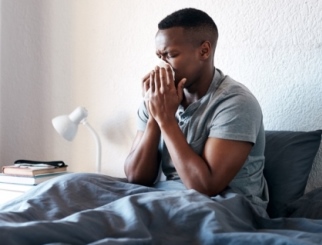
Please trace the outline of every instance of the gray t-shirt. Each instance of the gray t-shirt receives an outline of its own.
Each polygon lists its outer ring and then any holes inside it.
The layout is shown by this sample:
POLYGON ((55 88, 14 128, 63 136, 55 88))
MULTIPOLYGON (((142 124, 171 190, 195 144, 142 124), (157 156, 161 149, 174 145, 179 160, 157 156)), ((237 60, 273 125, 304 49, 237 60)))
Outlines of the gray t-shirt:
MULTIPOLYGON (((210 137, 250 142, 254 144, 252 149, 246 161, 241 169, 230 183, 228 187, 232 192, 236 192, 247 196, 252 202, 261 206, 266 207, 268 200, 268 191, 266 182, 263 175, 265 138, 262 112, 259 103, 249 90, 243 85, 235 81, 228 76, 224 76, 220 70, 216 69, 212 82, 206 94, 199 100, 191 104, 185 109, 180 105, 177 111, 176 116, 179 125, 186 138, 187 142, 197 154, 201 155, 206 141, 210 137)), ((180 180, 163 139, 161 136, 159 147, 161 154, 161 161, 162 170, 168 180, 180 180)), ((149 116, 144 103, 142 103, 138 111, 138 130, 144 131, 149 116)))

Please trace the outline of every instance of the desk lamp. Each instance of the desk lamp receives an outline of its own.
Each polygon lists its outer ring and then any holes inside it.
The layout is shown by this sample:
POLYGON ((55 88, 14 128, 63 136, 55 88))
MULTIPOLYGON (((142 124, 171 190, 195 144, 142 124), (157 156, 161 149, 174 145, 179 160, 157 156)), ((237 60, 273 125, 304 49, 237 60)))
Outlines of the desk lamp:
POLYGON ((68 115, 63 115, 56 117, 52 119, 52 123, 57 132, 68 141, 72 141, 76 135, 78 127, 80 123, 87 127, 93 136, 96 143, 97 152, 96 153, 96 171, 98 174, 101 170, 101 143, 98 135, 95 131, 87 121, 86 119, 88 114, 86 109, 82 107, 77 107, 73 112, 68 115))

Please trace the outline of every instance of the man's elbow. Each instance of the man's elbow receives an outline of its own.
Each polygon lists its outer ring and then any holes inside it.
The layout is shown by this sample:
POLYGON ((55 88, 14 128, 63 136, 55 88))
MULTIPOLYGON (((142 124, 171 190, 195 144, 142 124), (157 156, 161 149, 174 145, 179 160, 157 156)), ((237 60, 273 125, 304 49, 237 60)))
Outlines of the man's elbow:
POLYGON ((215 196, 221 193, 226 187, 224 185, 223 187, 219 186, 214 186, 213 184, 203 185, 199 185, 193 184, 188 186, 187 185, 187 189, 193 189, 199 192, 200 193, 210 197, 215 196))
POLYGON ((127 179, 129 183, 141 185, 146 186, 151 186, 154 182, 155 181, 151 180, 152 179, 144 176, 140 176, 133 174, 127 173, 129 174, 126 174, 127 179))

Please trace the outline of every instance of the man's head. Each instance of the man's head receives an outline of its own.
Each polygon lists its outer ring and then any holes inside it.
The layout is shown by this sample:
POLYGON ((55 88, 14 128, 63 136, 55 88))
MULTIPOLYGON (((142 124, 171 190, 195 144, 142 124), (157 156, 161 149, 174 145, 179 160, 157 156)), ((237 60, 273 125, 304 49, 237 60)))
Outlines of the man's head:
POLYGON ((164 60, 172 66, 176 74, 175 78, 176 84, 183 78, 187 78, 186 87, 195 86, 192 84, 200 84, 200 80, 209 80, 210 76, 212 80, 214 64, 214 54, 218 37, 217 27, 211 17, 200 10, 188 8, 177 11, 164 18, 158 25, 159 29, 156 35, 156 53, 158 57, 164 60))
POLYGON ((216 25, 212 18, 206 13, 200 10, 191 8, 185 8, 187 9, 182 9, 175 12, 169 15, 159 22, 158 26, 159 30, 163 30, 168 29, 174 27, 182 27, 188 35, 191 42, 192 42, 196 45, 200 45, 205 41, 210 41, 213 46, 213 50, 215 50, 218 38, 218 30, 216 25))

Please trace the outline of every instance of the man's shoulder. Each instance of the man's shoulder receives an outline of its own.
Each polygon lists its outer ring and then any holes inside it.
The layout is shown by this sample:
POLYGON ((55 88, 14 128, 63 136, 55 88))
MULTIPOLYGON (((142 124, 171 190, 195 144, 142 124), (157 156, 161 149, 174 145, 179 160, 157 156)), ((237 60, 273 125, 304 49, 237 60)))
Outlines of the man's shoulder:
POLYGON ((238 103, 238 101, 245 101, 243 102, 249 101, 247 102, 258 104, 258 101, 254 94, 253 94, 247 86, 231 77, 227 74, 223 79, 221 83, 218 87, 216 91, 214 91, 214 96, 219 100, 223 102, 223 101, 230 100, 235 101, 233 102, 238 103))
POLYGON ((223 80, 223 81, 220 86, 220 88, 224 89, 228 91, 234 92, 234 91, 236 92, 241 91, 239 92, 244 92, 252 94, 250 90, 245 85, 238 81, 228 75, 226 75, 223 80))
POLYGON ((227 115, 238 115, 248 112, 244 115, 251 113, 255 117, 261 118, 262 114, 261 108, 259 102, 250 90, 246 86, 227 75, 223 79, 220 85, 214 90, 209 98, 207 108, 211 111, 227 115))
POLYGON ((257 101, 257 100, 251 91, 243 84, 239 82, 227 75, 223 79, 219 86, 211 92, 211 96, 209 99, 214 102, 219 103, 230 101, 237 101, 242 100, 242 101, 246 100, 253 101, 257 101))

